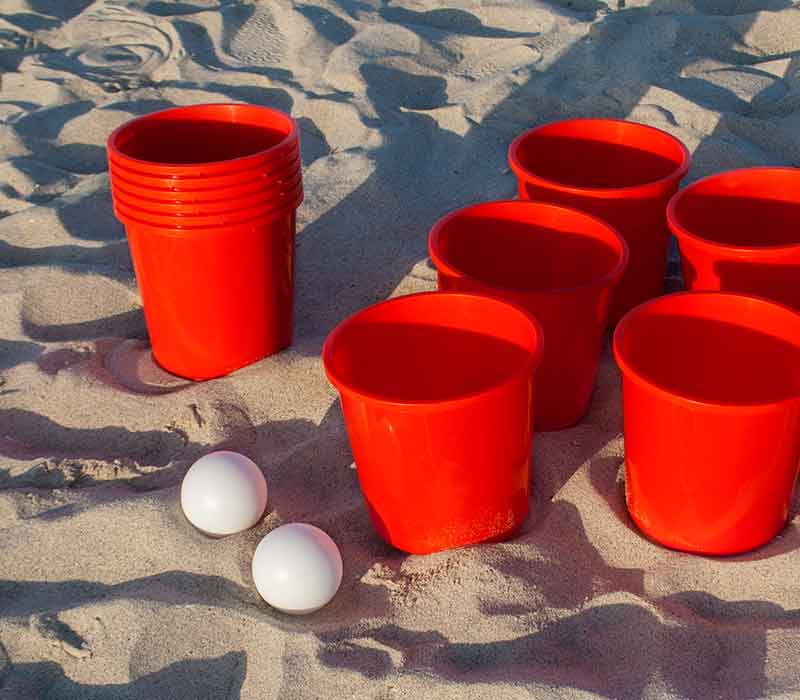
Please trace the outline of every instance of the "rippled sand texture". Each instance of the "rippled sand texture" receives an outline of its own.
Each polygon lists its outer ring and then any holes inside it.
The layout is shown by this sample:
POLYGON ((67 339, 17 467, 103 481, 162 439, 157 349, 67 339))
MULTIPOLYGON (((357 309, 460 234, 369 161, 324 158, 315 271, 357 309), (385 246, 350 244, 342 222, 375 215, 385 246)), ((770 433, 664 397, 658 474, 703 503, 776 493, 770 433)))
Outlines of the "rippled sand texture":
POLYGON ((442 213, 473 201, 513 196, 515 189, 505 150, 517 132, 542 121, 571 115, 628 117, 670 130, 695 152, 689 181, 722 168, 764 164, 800 164, 800 6, 789 0, 548 0, 436 3, 429 0, 173 1, 2 0, 0 15, 0 699, 310 698, 790 698, 800 694, 800 535, 796 518, 779 539, 757 553, 728 561, 690 557, 656 548, 634 530, 625 512, 619 472, 622 456, 619 375, 606 352, 590 415, 576 429, 536 437, 533 515, 514 541, 424 557, 406 557, 377 542, 365 515, 335 393, 325 381, 318 355, 325 335, 344 316, 380 298, 436 286, 426 251, 426 231, 442 213), (307 198, 300 211, 297 338, 292 349, 222 380, 196 385, 168 376, 153 365, 124 234, 112 214, 104 154, 106 134, 131 117, 175 104, 234 100, 290 109, 301 124, 307 198), (260 602, 249 578, 250 557, 259 538, 281 522, 310 521, 326 529, 342 545, 346 578, 332 605, 307 620, 283 617, 260 602), (207 540, 184 522, 176 498, 181 477, 196 457, 221 446, 239 450, 262 464, 271 485, 269 514, 255 530, 222 540, 207 540))

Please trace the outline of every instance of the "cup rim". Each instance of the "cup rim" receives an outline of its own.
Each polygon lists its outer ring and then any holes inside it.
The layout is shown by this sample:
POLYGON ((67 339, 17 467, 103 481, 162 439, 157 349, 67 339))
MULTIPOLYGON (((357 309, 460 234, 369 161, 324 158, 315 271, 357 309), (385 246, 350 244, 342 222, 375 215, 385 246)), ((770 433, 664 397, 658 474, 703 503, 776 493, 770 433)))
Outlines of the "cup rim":
POLYGON ((755 166, 718 172, 699 179, 676 192, 669 201, 666 211, 667 221, 672 233, 680 240, 685 239, 703 247, 708 250, 727 252, 733 254, 762 257, 769 253, 792 252, 800 251, 800 242, 767 246, 757 246, 735 245, 716 242, 692 232, 681 224, 677 211, 677 206, 686 193, 707 182, 743 174, 757 174, 767 172, 782 172, 796 174, 800 186, 800 169, 784 166, 755 166))
POLYGON ((660 296, 640 304, 624 315, 615 328, 612 341, 612 351, 623 377, 656 394, 661 398, 685 407, 691 407, 724 414, 734 414, 764 412, 769 412, 781 407, 800 401, 800 397, 782 399, 777 401, 750 403, 726 403, 717 401, 697 399, 675 391, 670 390, 649 379, 633 368, 622 348, 624 336, 637 316, 650 307, 667 303, 676 298, 687 297, 727 298, 741 302, 747 302, 764 307, 771 306, 795 316, 800 323, 800 314, 794 309, 786 305, 761 296, 731 292, 704 290, 702 291, 684 291, 660 296))
POLYGON ((627 196, 651 189, 656 189, 675 180, 679 181, 687 174, 691 164, 691 153, 682 141, 665 131, 639 122, 621 119, 593 118, 571 118, 559 120, 550 121, 528 130, 516 137, 509 146, 508 157, 510 167, 519 178, 537 183, 551 189, 566 193, 587 196, 600 199, 609 199, 627 196), (519 151, 523 142, 538 133, 557 124, 581 125, 581 123, 608 124, 617 124, 629 129, 644 130, 658 135, 659 138, 667 139, 677 145, 681 152, 681 161, 670 174, 658 179, 625 187, 590 187, 570 185, 546 178, 529 170, 522 165, 519 156, 519 151))
POLYGON ((532 376, 542 360, 544 349, 544 333, 538 320, 528 311, 516 303, 490 296, 466 292, 428 291, 392 297, 358 310, 341 321, 328 335, 324 343, 321 355, 325 372, 330 382, 340 393, 345 392, 388 406, 399 409, 434 409, 438 407, 450 406, 473 402, 500 391, 509 385, 528 375, 532 376), (530 323, 533 330, 534 349, 519 366, 506 377, 486 388, 443 399, 404 400, 398 399, 389 399, 377 393, 354 387, 351 383, 343 380, 333 371, 333 347, 341 336, 362 314, 384 306, 400 303, 408 303, 407 300, 443 296, 477 300, 483 303, 505 305, 524 318, 530 323))
POLYGON ((183 106, 177 106, 157 111, 131 119, 116 128, 107 139, 107 151, 121 161, 139 165, 147 172, 168 174, 177 169, 202 169, 206 170, 225 169, 229 166, 265 158, 271 153, 277 154, 295 140, 299 140, 299 130, 295 119, 282 111, 267 106, 230 102, 221 102, 217 103, 205 103, 183 106), (190 114, 194 112, 201 112, 205 110, 234 111, 262 110, 284 121, 289 130, 280 141, 269 148, 239 157, 222 160, 191 163, 172 163, 162 162, 156 163, 129 156, 121 151, 116 143, 123 132, 144 121, 168 120, 173 117, 164 115, 190 114))
POLYGON ((516 295, 565 295, 596 287, 611 286, 617 284, 626 270, 629 262, 629 246, 623 237, 612 225, 597 217, 577 209, 544 202, 507 199, 476 203, 451 212, 437 221, 430 232, 428 240, 429 253, 437 269, 455 277, 469 280, 501 292, 516 295), (511 205, 534 209, 547 209, 555 211, 565 211, 591 221, 608 231, 616 240, 621 248, 616 265, 608 272, 580 285, 548 289, 530 290, 487 283, 480 278, 464 271, 444 259, 440 253, 441 239, 446 225, 454 219, 470 211, 494 205, 511 205))

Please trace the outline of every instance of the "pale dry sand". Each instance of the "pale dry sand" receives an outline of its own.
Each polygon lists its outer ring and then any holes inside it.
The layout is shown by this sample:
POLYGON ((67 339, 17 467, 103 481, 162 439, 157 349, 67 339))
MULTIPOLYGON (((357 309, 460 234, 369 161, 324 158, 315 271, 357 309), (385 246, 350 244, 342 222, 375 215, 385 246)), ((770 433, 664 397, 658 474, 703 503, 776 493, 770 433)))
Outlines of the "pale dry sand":
POLYGON ((514 0, 436 4, 430 0, 178 1, 1 0, 0 9, 0 676, 0 698, 281 698, 800 698, 800 532, 796 518, 775 542, 751 555, 718 561, 665 551, 643 539, 626 516, 618 474, 622 459, 619 374, 605 353, 591 412, 577 429, 536 437, 533 514, 514 541, 422 557, 405 556, 378 543, 366 519, 335 393, 325 380, 318 354, 325 335, 345 315, 389 295, 434 288, 435 276, 426 257, 426 231, 442 213, 470 202, 515 194, 505 150, 516 133, 539 122, 568 115, 630 117, 671 131, 695 152, 689 180, 723 168, 761 164, 800 164, 800 6, 789 0, 514 0), (103 147, 108 131, 133 116, 175 104, 236 100, 288 109, 301 120, 307 197, 300 211, 297 338, 292 349, 224 379, 197 386, 171 377, 153 367, 124 234, 112 215, 103 147), (260 536, 281 522, 313 521, 340 542, 345 562, 345 580, 333 604, 312 618, 286 618, 260 602, 249 578, 250 557, 260 536), (254 530, 225 540, 207 540, 184 522, 176 498, 181 477, 197 456, 223 446, 256 458, 270 480, 270 513, 254 530))

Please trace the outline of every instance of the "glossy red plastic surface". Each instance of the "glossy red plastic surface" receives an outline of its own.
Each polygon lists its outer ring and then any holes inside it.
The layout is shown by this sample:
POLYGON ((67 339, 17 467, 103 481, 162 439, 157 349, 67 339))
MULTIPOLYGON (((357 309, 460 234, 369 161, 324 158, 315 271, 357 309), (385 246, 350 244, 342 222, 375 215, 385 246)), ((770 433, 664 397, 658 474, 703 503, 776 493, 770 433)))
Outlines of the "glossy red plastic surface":
POLYGON ((129 172, 119 169, 109 162, 109 171, 112 187, 122 188, 132 195, 156 201, 177 202, 216 202, 223 199, 233 198, 234 199, 261 191, 270 191, 292 177, 301 170, 299 160, 284 165, 279 169, 269 173, 255 171, 255 175, 244 182, 203 189, 181 189, 178 184, 167 187, 153 187, 142 183, 140 178, 131 178, 129 172))
POLYGON ((284 162, 297 146, 299 130, 294 119, 278 110, 247 104, 220 103, 171 108, 136 118, 122 125, 111 134, 107 143, 109 160, 129 170, 153 177, 158 176, 167 178, 184 177, 191 178, 224 175, 266 167, 275 162, 284 162))
POLYGON ((293 194, 301 185, 302 175, 298 170, 292 176, 269 188, 263 188, 239 194, 224 190, 220 193, 227 196, 213 200, 185 200, 181 201, 144 197, 128 189, 127 185, 115 179, 112 183, 112 195, 128 205, 161 214, 185 215, 190 214, 199 215, 230 211, 236 211, 269 203, 281 204, 286 200, 287 194, 293 194))
POLYGON ((379 535, 391 545, 410 553, 426 553, 509 536, 523 521, 529 509, 533 376, 543 348, 540 326, 529 314, 500 300, 477 295, 433 292, 399 297, 365 309, 341 323, 326 340, 322 356, 329 379, 339 391, 359 479, 372 522, 379 535))
POLYGON ((573 425, 585 414, 591 398, 613 285, 619 280, 627 264, 628 252, 625 242, 608 224, 585 213, 553 205, 524 201, 500 201, 478 204, 449 214, 433 227, 429 240, 430 255, 439 272, 440 290, 475 292, 496 296, 520 305, 533 314, 542 325, 546 346, 542 363, 537 373, 535 413, 537 430, 555 430, 573 425))
MULTIPOLYGON (((302 184, 298 184, 295 188, 270 201, 260 201, 257 206, 253 205, 234 211, 211 212, 206 214, 187 213, 183 214, 173 213, 161 213, 158 208, 142 209, 141 200, 137 200, 135 206, 118 192, 112 192, 115 212, 121 221, 124 217, 131 217, 151 225, 172 228, 191 228, 213 226, 223 226, 270 215, 273 212, 286 209, 296 209, 303 200, 302 184)), ((194 211, 193 207, 185 207, 186 212, 194 211)))
POLYGON ((680 141, 663 131, 633 122, 607 119, 573 119, 545 124, 521 135, 509 147, 509 162, 517 177, 519 198, 553 203, 582 210, 608 222, 621 234, 629 246, 630 260, 627 271, 615 289, 609 316, 612 323, 636 305, 663 293, 669 235, 665 207, 689 169, 691 158, 687 149, 680 141))
POLYGON ((640 529, 653 539, 675 549, 708 554, 733 554, 756 548, 773 538, 786 523, 797 477, 800 454, 800 316, 790 308, 759 298, 712 292, 690 292, 664 296, 634 309, 616 326, 614 352, 623 375, 624 419, 628 510, 640 529))
POLYGON ((685 283, 691 290, 722 290, 767 297, 800 310, 800 169, 763 167, 730 171, 700 180, 678 192, 671 200, 667 211, 669 224, 679 242, 685 283))
POLYGON ((184 192, 200 197, 213 195, 221 189, 269 182, 288 169, 297 169, 301 167, 299 145, 284 158, 256 167, 221 175, 201 175, 205 170, 202 165, 197 168, 195 175, 182 177, 168 177, 132 170, 120 164, 108 153, 109 169, 112 175, 119 177, 142 188, 158 192, 162 191, 179 193, 184 192))
POLYGON ((133 194, 118 181, 112 181, 112 198, 126 206, 137 208, 157 216, 213 216, 230 212, 239 212, 265 206, 284 206, 295 201, 302 188, 302 175, 298 170, 292 177, 281 183, 276 183, 272 189, 253 192, 238 197, 234 196, 214 201, 185 201, 181 202, 154 200, 133 194))
POLYGON ((271 216, 220 227, 185 229, 160 228, 125 216, 120 217, 125 226, 141 294, 154 357, 159 364, 174 374, 196 380, 203 380, 224 375, 287 347, 291 343, 294 269, 295 209, 278 210, 271 216))

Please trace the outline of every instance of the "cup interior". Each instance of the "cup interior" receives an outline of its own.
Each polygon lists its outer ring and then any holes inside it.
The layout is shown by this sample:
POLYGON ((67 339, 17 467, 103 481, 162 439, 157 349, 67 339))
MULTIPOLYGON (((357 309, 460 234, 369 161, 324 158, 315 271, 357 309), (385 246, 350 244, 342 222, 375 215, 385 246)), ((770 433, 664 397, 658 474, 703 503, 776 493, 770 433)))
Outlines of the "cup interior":
POLYGON ((638 308, 629 314, 617 328, 617 353, 632 371, 649 383, 677 396, 700 402, 727 405, 746 405, 767 404, 800 398, 800 317, 787 309, 761 300, 727 294, 690 294, 669 295, 638 308))
POLYGON ((514 152, 518 165, 525 171, 544 180, 575 188, 610 189, 634 187, 656 182, 673 175, 685 165, 688 156, 680 142, 664 132, 635 123, 611 120, 569 120, 545 125, 527 132, 517 143, 514 152))
POLYGON ((369 308, 345 321, 334 331, 326 344, 324 358, 329 377, 338 388, 345 387, 357 393, 392 402, 411 403, 439 402, 467 397, 501 384, 521 371, 530 371, 541 346, 541 338, 535 322, 521 311, 500 301, 472 295, 441 293, 430 293, 397 298, 369 308))
POLYGON ((673 222, 692 235, 722 245, 758 248, 779 246, 800 245, 800 170, 778 169, 758 169, 734 171, 702 180, 688 187, 676 198, 672 213, 673 222))
POLYGON ((627 257, 624 243, 613 230, 602 222, 578 212, 548 205, 525 202, 500 202, 470 207, 445 218, 433 231, 431 239, 432 253, 437 264, 492 286, 522 292, 539 292, 571 289, 607 279, 609 283, 616 273, 621 273, 621 262, 627 257))
POLYGON ((212 119, 174 118, 164 119, 140 120, 134 128, 121 131, 114 144, 120 153, 131 158, 156 164, 187 165, 225 161, 250 156, 274 147, 286 138, 288 132, 266 125, 256 125, 238 122, 212 119))

